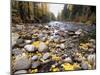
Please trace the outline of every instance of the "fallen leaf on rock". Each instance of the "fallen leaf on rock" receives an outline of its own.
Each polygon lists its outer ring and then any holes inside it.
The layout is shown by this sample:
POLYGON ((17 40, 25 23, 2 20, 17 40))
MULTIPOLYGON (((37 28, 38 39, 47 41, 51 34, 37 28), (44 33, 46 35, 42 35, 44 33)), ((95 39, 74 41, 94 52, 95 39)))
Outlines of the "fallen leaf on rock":
POLYGON ((78 63, 74 63, 73 65, 75 70, 77 70, 81 69, 80 65, 78 63))
POLYGON ((52 55, 52 60, 58 61, 62 60, 60 59, 62 58, 56 55, 52 55))
POLYGON ((74 66, 68 63, 65 63, 61 65, 64 69, 66 71, 70 70, 68 71, 73 70, 74 70, 74 66))
POLYGON ((33 42, 32 45, 33 45, 37 48, 39 48, 40 41, 35 41, 37 42, 33 42))
POLYGON ((30 72, 34 73, 38 72, 38 69, 34 69, 30 72))

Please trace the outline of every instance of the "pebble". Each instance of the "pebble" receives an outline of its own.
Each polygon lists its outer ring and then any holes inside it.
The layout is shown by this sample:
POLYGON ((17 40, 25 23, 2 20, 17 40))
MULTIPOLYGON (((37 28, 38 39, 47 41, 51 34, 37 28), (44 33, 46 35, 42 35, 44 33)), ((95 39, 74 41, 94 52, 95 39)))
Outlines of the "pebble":
POLYGON ((36 61, 32 63, 32 68, 37 68, 40 64, 40 62, 38 61, 36 61))
POLYGON ((34 61, 38 59, 38 56, 36 55, 32 57, 32 61, 34 61))
POLYGON ((16 55, 14 56, 19 55, 23 53, 23 51, 17 48, 18 49, 13 49, 12 52, 12 54, 16 55))
POLYGON ((48 48, 46 44, 42 42, 39 44, 39 46, 38 51, 42 52, 47 50, 48 48))
POLYGON ((23 43, 25 41, 21 38, 19 39, 17 39, 16 43, 19 44, 23 43))
POLYGON ((45 60, 49 58, 50 57, 50 53, 45 53, 43 56, 44 61, 45 60))
POLYGON ((68 57, 64 59, 64 62, 71 63, 72 61, 73 60, 69 57, 68 57))
POLYGON ((65 45, 64 44, 60 44, 60 48, 63 49, 65 49, 65 45))
POLYGON ((32 45, 25 45, 24 47, 27 51, 32 52, 34 52, 36 50, 34 46, 32 45))
POLYGON ((13 47, 16 43, 16 42, 20 35, 16 33, 12 33, 12 45, 13 47))
POLYGON ((25 40, 26 45, 27 44, 29 44, 33 41, 29 40, 25 40))
POLYGON ((82 62, 81 64, 81 68, 84 70, 88 70, 88 68, 89 68, 87 63, 86 62, 82 62))
POLYGON ((24 74, 29 73, 25 70, 20 70, 18 71, 17 71, 13 74, 17 75, 20 74, 24 74))

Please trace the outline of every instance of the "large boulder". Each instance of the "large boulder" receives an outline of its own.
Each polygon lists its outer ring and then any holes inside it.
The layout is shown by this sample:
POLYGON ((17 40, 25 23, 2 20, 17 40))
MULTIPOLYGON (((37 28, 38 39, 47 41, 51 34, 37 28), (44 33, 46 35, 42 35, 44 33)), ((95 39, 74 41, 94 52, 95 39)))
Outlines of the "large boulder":
POLYGON ((21 70, 30 68, 31 62, 31 61, 27 56, 27 55, 23 53, 24 54, 16 56, 14 66, 15 70, 21 70))

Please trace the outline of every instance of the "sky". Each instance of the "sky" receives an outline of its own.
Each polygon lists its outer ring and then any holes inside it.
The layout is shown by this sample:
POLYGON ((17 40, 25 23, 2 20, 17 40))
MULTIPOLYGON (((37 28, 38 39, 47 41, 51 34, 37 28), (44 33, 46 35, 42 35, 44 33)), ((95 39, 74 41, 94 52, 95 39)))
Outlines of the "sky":
POLYGON ((63 10, 64 4, 49 4, 49 9, 55 16, 56 18, 58 14, 60 11, 61 13, 62 8, 63 10))

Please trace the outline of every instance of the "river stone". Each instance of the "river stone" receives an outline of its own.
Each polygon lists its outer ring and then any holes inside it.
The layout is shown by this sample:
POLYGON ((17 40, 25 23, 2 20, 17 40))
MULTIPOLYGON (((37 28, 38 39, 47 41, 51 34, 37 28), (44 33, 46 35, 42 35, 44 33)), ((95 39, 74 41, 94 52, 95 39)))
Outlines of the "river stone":
POLYGON ((32 61, 33 61, 38 59, 38 56, 36 55, 32 57, 32 61))
POLYGON ((27 55, 23 53, 24 54, 16 56, 14 66, 15 70, 19 70, 28 69, 29 68, 31 64, 31 60, 28 59, 27 55))
POLYGON ((87 60, 88 58, 88 62, 91 64, 94 64, 96 60, 96 55, 94 54, 90 54, 89 56, 88 54, 87 60))
POLYGON ((82 33, 82 29, 79 29, 74 33, 78 35, 82 33))
POLYGON ((25 40, 26 45, 27 44, 29 44, 33 41, 29 40, 25 40))
POLYGON ((12 46, 14 46, 15 45, 18 38, 19 38, 19 34, 15 33, 12 33, 12 46))
POLYGON ((44 61, 45 60, 49 58, 50 57, 50 53, 45 53, 43 56, 44 61))
POLYGON ((81 63, 81 68, 84 70, 88 70, 88 64, 84 62, 81 63))
POLYGON ((29 73, 25 70, 20 70, 18 71, 17 71, 13 74, 17 75, 20 74, 24 74, 29 73))
POLYGON ((21 38, 19 39, 17 39, 16 43, 19 44, 23 43, 25 41, 21 38))
POLYGON ((25 45, 24 47, 27 51, 31 52, 35 51, 35 47, 32 45, 25 45))
POLYGON ((40 64, 40 62, 38 61, 36 61, 32 63, 32 68, 37 68, 40 64))
POLYGON ((69 57, 68 57, 64 59, 64 63, 65 62, 71 63, 72 61, 73 60, 69 57))
POLYGON ((48 49, 47 45, 45 43, 41 42, 39 45, 38 51, 39 50, 41 52, 42 52, 48 49))
POLYGON ((65 48, 65 45, 64 44, 60 44, 60 48, 63 49, 65 48))
POLYGON ((12 52, 12 54, 17 55, 19 55, 23 53, 23 51, 17 48, 18 49, 13 49, 12 52))
POLYGON ((23 47, 27 44, 25 43, 20 43, 22 44, 18 44, 19 49, 20 48, 25 48, 23 47))

